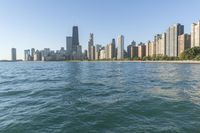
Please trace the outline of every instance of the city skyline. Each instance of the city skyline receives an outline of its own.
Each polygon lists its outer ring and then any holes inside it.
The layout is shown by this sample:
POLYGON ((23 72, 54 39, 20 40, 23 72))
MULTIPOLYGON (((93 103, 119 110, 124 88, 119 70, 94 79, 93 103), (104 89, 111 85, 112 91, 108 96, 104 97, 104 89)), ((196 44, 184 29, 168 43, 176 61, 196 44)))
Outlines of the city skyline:
POLYGON ((171 5, 169 1, 164 5, 160 3, 156 0, 149 2, 142 1, 134 2, 127 0, 126 3, 110 1, 93 2, 87 1, 84 3, 80 1, 59 1, 61 2, 50 1, 47 5, 46 2, 32 1, 28 2, 21 0, 16 4, 12 4, 12 0, 2 1, 0 6, 1 8, 0 18, 5 21, 0 22, 0 50, 1 48, 0 59, 10 59, 10 48, 17 48, 18 59, 23 59, 24 50, 30 48, 42 49, 45 48, 58 49, 66 46, 66 36, 71 35, 71 27, 75 25, 79 25, 79 41, 83 48, 83 50, 87 49, 89 33, 94 33, 95 36, 94 41, 94 45, 99 44, 106 45, 113 38, 117 39, 117 36, 121 34, 125 36, 125 49, 134 39, 137 43, 142 42, 146 43, 148 40, 152 40, 154 35, 165 32, 169 26, 175 23, 180 23, 185 26, 185 33, 191 33, 191 24, 198 21, 200 17, 196 14, 199 12, 198 5, 199 1, 187 2, 183 1, 179 2, 175 1, 171 5), (147 8, 148 3, 154 6, 152 7, 160 6, 160 8, 164 6, 165 8, 170 7, 170 13, 165 13, 165 11, 159 10, 159 14, 154 14, 158 11, 151 7, 153 11, 149 11, 147 8), (106 9, 111 6, 119 7, 120 3, 122 5, 121 10, 113 9, 113 12, 104 13, 107 12, 102 10, 96 5, 105 6, 106 9), (65 8, 70 6, 74 7, 75 5, 83 8, 82 13, 74 11, 69 13, 70 8, 65 10, 65 8), (55 4, 54 9, 61 8, 60 10, 50 12, 49 8, 55 4), (187 7, 188 11, 175 12, 175 10, 184 8, 187 7), (131 5, 136 5, 137 9, 130 9, 129 3, 131 5), (27 16, 27 13, 23 13, 26 11, 30 11, 30 16, 27 16), (140 12, 135 12, 141 8, 145 10, 140 12), (40 4, 39 10, 37 10, 36 4, 40 4), (64 22, 60 22, 64 19, 59 19, 64 16, 65 16, 64 22), (47 11, 41 8, 43 6, 47 8, 47 11), (160 21, 153 20, 158 17, 160 21), (180 7, 174 6, 179 3, 180 7), (108 22, 112 19, 114 23, 108 22), (92 16, 97 16, 95 20, 92 16), (91 6, 91 9, 85 8, 91 6), (102 17, 106 17, 102 21, 102 17), (159 18, 167 18, 163 20, 159 18), (118 18, 122 19, 118 22, 118 18), (91 20, 86 20, 91 17, 91 20), (66 22, 68 18, 70 21, 66 22), (30 10, 28 7, 31 5, 30 10), (33 20, 33 22, 29 21, 33 20), (36 22, 36 24, 32 23, 36 22))

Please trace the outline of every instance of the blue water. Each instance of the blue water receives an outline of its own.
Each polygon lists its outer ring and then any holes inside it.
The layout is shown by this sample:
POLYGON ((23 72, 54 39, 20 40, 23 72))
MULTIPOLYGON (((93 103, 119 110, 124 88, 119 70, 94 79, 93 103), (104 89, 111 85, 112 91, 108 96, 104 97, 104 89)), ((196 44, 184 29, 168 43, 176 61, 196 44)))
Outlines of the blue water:
POLYGON ((91 133, 111 133, 156 132, 192 132, 190 133, 200 132, 200 65, 196 64, 177 64, 155 63, 120 63, 115 62, 111 63, 96 62, 76 62, 72 63, 64 62, 18 62, 14 63, 0 63, 0 133, 91 133))

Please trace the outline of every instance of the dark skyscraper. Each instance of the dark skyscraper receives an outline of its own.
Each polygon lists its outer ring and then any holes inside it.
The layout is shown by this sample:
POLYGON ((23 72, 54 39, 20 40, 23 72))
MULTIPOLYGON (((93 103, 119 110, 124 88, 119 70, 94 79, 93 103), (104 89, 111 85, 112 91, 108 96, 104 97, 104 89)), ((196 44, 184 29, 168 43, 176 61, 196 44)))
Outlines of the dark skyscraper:
POLYGON ((72 36, 72 51, 76 53, 77 53, 77 47, 79 44, 79 37, 78 30, 78 26, 73 26, 73 30, 72 33, 73 31, 72 36))
POLYGON ((114 58, 116 57, 116 46, 115 39, 112 39, 112 56, 111 54, 112 58, 114 58))
POLYGON ((12 61, 16 61, 17 60, 16 49, 17 48, 12 48, 11 51, 11 59, 12 61))

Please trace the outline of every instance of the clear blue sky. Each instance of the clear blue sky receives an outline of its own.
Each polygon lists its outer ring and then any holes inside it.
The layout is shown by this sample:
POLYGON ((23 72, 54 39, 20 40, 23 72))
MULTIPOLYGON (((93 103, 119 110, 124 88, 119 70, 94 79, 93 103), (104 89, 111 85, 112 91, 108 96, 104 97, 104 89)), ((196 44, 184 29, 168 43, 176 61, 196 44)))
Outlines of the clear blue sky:
POLYGON ((86 49, 90 31, 94 33, 95 43, 104 45, 110 42, 112 38, 116 38, 120 34, 124 34, 126 46, 133 40, 137 42, 145 42, 148 40, 152 40, 155 34, 164 32, 170 25, 178 22, 185 25, 185 31, 189 33, 192 22, 197 22, 200 18, 200 0, 0 0, 0 59, 10 59, 10 49, 13 47, 17 48, 18 58, 23 58, 23 50, 30 48, 42 49, 48 47, 55 50, 65 46, 65 38, 67 35, 71 35, 73 25, 79 25, 80 42, 84 49, 86 49))

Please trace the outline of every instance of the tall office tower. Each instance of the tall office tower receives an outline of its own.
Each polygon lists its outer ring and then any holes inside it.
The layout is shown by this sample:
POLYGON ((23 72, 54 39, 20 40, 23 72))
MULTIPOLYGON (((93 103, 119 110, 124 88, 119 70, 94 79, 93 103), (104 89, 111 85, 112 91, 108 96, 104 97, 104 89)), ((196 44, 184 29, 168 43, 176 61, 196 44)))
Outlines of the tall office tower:
MULTIPOLYGON (((31 59, 30 50, 28 49, 26 50, 24 50, 24 60, 26 61, 30 61, 31 59)), ((33 56, 34 56, 34 55, 33 54, 33 56)))
POLYGON ((166 34, 166 55, 169 56, 178 56, 178 36, 184 34, 184 26, 180 24, 176 24, 171 26, 170 26, 167 31, 166 34))
POLYGON ((91 60, 95 60, 95 46, 93 44, 91 47, 91 60))
POLYGON ((178 38, 178 54, 180 57, 180 54, 189 48, 191 48, 191 35, 187 34, 182 34, 184 35, 180 35, 178 38))
POLYGON ((68 54, 71 55, 72 55, 72 37, 71 36, 67 36, 66 39, 66 49, 68 54))
POLYGON ((72 33, 73 31, 72 36, 72 49, 73 53, 77 53, 77 47, 79 44, 79 37, 78 30, 78 26, 73 26, 73 29, 72 33))
POLYGON ((93 57, 93 53, 94 55, 93 50, 94 40, 94 36, 93 33, 90 33, 90 35, 88 43, 88 58, 90 61, 93 57))
POLYGON ((95 60, 99 60, 100 53, 101 47, 101 45, 97 44, 96 43, 95 52, 95 60))
POLYGON ((16 61, 17 59, 17 57, 16 48, 12 48, 11 51, 11 59, 12 61, 16 61))
POLYGON ((108 59, 109 59, 109 44, 105 46, 105 58, 108 59))
POLYGON ((84 50, 83 59, 88 59, 87 56, 88 51, 86 50, 84 50))
POLYGON ((114 48, 113 50, 113 44, 111 43, 112 44, 108 44, 108 59, 113 59, 114 51, 113 52, 114 48))
POLYGON ((122 35, 121 34, 118 38, 118 44, 117 57, 118 60, 124 59, 124 36, 122 35))
POLYGON ((191 29, 191 47, 200 46, 200 21, 196 23, 194 23, 192 24, 191 29))
POLYGON ((34 61, 41 61, 42 59, 42 53, 39 51, 37 49, 34 55, 34 61))
POLYGON ((82 47, 83 46, 79 45, 77 47, 77 55, 76 59, 82 59, 82 47))
POLYGON ((116 44, 115 39, 112 39, 112 44, 111 42, 112 47, 111 45, 112 49, 111 54, 112 54, 112 58, 116 58, 116 44))
POLYGON ((106 52, 104 47, 100 50, 100 54, 99 59, 102 60, 106 59, 106 52))
POLYGON ((34 60, 34 56, 35 50, 33 47, 31 50, 31 59, 29 60, 33 61, 34 60))

